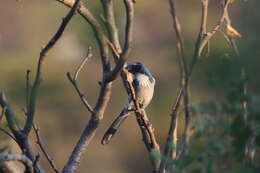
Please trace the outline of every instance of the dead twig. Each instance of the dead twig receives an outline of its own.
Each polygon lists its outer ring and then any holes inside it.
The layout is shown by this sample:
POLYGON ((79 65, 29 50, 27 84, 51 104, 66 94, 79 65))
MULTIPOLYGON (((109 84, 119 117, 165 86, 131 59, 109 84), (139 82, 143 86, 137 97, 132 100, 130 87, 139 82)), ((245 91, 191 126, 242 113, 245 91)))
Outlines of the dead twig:
POLYGON ((77 78, 80 72, 86 63, 88 59, 92 57, 92 50, 90 46, 88 49, 88 51, 87 55, 78 66, 76 69, 76 70, 74 74, 73 79, 70 73, 68 71, 67 76, 68 78, 71 83, 75 89, 84 105, 90 113, 93 113, 93 109, 91 105, 88 103, 87 99, 84 94, 83 95, 79 88, 77 84, 77 78))
POLYGON ((51 49, 61 37, 65 29, 69 22, 72 18, 79 5, 80 0, 76 0, 73 6, 66 16, 64 17, 60 26, 55 34, 52 38, 42 50, 41 49, 40 56, 38 62, 36 75, 32 88, 31 88, 29 101, 27 113, 27 119, 24 127, 23 130, 26 135, 28 135, 32 128, 33 121, 35 112, 35 109, 38 91, 39 86, 42 79, 42 72, 44 61, 48 53, 51 49))
POLYGON ((14 136, 6 130, 0 127, 0 131, 1 131, 12 139, 17 143, 18 143, 14 136))
MULTIPOLYGON (((112 42, 117 51, 117 55, 118 53, 120 55, 116 61, 116 65, 114 69, 112 71, 108 80, 111 81, 115 79, 121 71, 124 65, 127 60, 129 54, 131 50, 132 41, 133 31, 134 12, 134 5, 133 0, 124 0, 124 3, 126 11, 126 18, 125 35, 124 46, 121 54, 120 51, 121 49, 119 45, 118 46, 119 41, 117 40, 112 42)), ((113 33, 116 31, 110 31, 113 33)))
MULTIPOLYGON (((48 153, 43 144, 40 134, 40 129, 34 124, 33 123, 33 127, 36 137, 36 142, 38 145, 40 149, 43 153, 45 157, 50 165, 52 169, 55 173, 60 173, 60 172, 57 167, 53 159, 48 153)), ((37 155, 35 160, 37 160, 37 157, 39 160, 39 156, 38 158, 37 155)))
POLYGON ((28 70, 26 72, 26 91, 25 89, 26 97, 26 112, 27 112, 29 104, 30 89, 30 72, 32 71, 28 70))

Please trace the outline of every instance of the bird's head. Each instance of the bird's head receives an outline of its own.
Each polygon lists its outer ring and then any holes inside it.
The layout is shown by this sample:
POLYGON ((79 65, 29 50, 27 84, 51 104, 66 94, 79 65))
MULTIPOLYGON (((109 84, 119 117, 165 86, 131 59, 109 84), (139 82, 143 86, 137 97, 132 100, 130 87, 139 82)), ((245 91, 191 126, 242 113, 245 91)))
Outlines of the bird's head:
POLYGON ((153 80, 153 77, 149 70, 146 67, 143 63, 139 62, 134 62, 129 64, 128 64, 126 68, 128 71, 134 75, 142 74, 148 76, 152 83, 153 80))

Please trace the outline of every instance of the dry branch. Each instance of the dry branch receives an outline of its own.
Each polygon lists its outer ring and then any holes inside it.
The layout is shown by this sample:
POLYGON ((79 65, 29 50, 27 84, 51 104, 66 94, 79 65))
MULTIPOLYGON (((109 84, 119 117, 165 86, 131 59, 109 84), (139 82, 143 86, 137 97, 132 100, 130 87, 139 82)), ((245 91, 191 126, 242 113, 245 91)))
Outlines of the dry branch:
POLYGON ((88 103, 87 99, 84 94, 83 95, 79 88, 77 84, 77 78, 80 72, 86 63, 88 59, 92 57, 92 50, 90 46, 88 49, 88 51, 87 55, 78 66, 72 78, 71 74, 68 71, 67 76, 69 80, 75 89, 79 96, 82 102, 86 108, 90 113, 93 113, 93 109, 91 105, 88 103))
POLYGON ((43 153, 45 157, 50 165, 52 169, 55 173, 60 173, 60 172, 57 167, 55 163, 54 162, 54 161, 50 156, 47 151, 46 148, 45 148, 40 135, 40 129, 36 126, 33 124, 33 128, 36 136, 36 140, 37 138, 36 142, 40 148, 40 149, 43 153))
MULTIPOLYGON (((103 118, 104 112, 107 106, 111 93, 112 82, 108 80, 110 73, 111 68, 109 60, 109 49, 107 43, 107 38, 101 26, 96 19, 88 9, 84 7, 82 2, 78 10, 79 14, 89 23, 95 35, 96 40, 99 46, 99 50, 101 57, 103 73, 103 78, 100 84, 101 88, 100 89, 98 98, 95 107, 90 109, 91 111, 91 117, 74 148, 68 160, 63 169, 62 173, 72 173, 76 171, 79 165, 82 155, 85 151, 87 147, 92 140, 95 134, 100 122, 103 118)), ((71 8, 71 1, 67 1, 57 0, 71 8)), ((72 79, 68 72, 68 79, 72 79)), ((76 86, 77 91, 80 95, 80 93, 76 86)))
MULTIPOLYGON (((114 12, 112 6, 112 1, 108 0, 102 0, 105 11, 105 18, 107 23, 107 29, 110 34, 110 41, 107 42, 113 53, 115 61, 117 64, 112 73, 113 78, 117 77, 118 69, 122 68, 126 61, 131 48, 131 46, 133 31, 134 5, 132 0, 124 0, 124 4, 126 8, 126 18, 125 35, 124 46, 121 54, 121 46, 119 42, 118 36, 117 27, 115 23, 114 12)), ((160 149, 159 145, 156 140, 154 129, 149 121, 149 120, 144 111, 140 109, 140 105, 136 99, 134 89, 130 81, 128 71, 124 69, 121 72, 121 77, 128 95, 132 98, 136 108, 135 115, 136 113, 136 118, 142 134, 144 143, 148 151, 152 159, 151 160, 154 172, 158 172, 160 161, 160 149), (152 158, 152 157, 156 156, 158 158, 152 158)))
POLYGON ((33 169, 33 164, 31 160, 27 157, 25 155, 19 154, 0 154, 0 162, 5 161, 18 161, 23 163, 29 172, 29 173, 33 173, 34 172, 33 169))
POLYGON ((26 135, 28 136, 32 128, 35 111, 36 102, 37 98, 38 90, 40 83, 42 79, 42 70, 44 62, 45 59, 48 53, 51 49, 61 37, 66 27, 73 16, 78 7, 80 0, 76 0, 73 6, 69 12, 63 19, 61 24, 54 36, 52 38, 42 50, 41 49, 40 56, 38 62, 36 76, 32 87, 30 93, 29 103, 27 113, 27 119, 23 130, 26 135))
POLYGON ((5 113, 8 124, 8 126, 11 130, 11 131, 19 145, 24 154, 34 163, 33 166, 35 173, 43 173, 43 170, 37 162, 37 158, 34 153, 30 145, 28 140, 28 136, 33 126, 33 123, 36 103, 38 90, 42 77, 43 64, 45 59, 47 55, 50 50, 55 44, 58 41, 75 12, 78 7, 80 0, 76 0, 72 8, 63 20, 59 28, 55 34, 45 47, 41 50, 40 55, 38 62, 36 76, 33 85, 30 90, 30 95, 29 92, 29 71, 27 71, 26 80, 26 109, 27 107, 26 114, 26 121, 23 130, 19 128, 15 120, 15 116, 3 93, 0 90, 0 104, 2 108, 7 108, 5 113))

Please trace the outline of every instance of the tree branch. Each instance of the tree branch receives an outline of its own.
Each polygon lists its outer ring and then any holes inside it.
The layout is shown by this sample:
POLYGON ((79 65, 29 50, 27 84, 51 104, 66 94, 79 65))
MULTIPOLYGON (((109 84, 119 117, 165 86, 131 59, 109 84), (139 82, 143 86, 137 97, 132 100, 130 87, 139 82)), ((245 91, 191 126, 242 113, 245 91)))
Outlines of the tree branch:
MULTIPOLYGON (((119 38, 118 30, 116 24, 115 17, 114 13, 113 0, 101 0, 103 6, 105 19, 106 27, 108 31, 109 36, 109 40, 112 42, 115 47, 115 48, 119 54, 122 52, 120 43, 119 38)), ((118 59, 116 55, 114 55, 115 59, 116 62, 118 59)))
POLYGON ((63 19, 61 24, 59 28, 55 34, 45 47, 41 50, 40 55, 38 62, 37 70, 35 79, 32 87, 31 90, 29 101, 29 103, 27 113, 27 119, 23 130, 26 135, 28 136, 32 128, 33 121, 35 112, 36 103, 38 91, 39 86, 42 79, 42 70, 45 58, 50 50, 52 48, 62 35, 66 27, 73 16, 78 7, 80 0, 76 0, 73 6, 67 15, 63 19))
POLYGON ((48 162, 55 173, 60 173, 60 172, 57 167, 55 163, 54 162, 54 161, 47 152, 47 151, 44 146, 40 135, 40 129, 33 124, 33 128, 36 136, 36 140, 37 138, 36 142, 40 148, 40 149, 43 153, 48 162))
POLYGON ((0 104, 5 113, 7 122, 8 124, 8 126, 14 135, 18 134, 19 129, 20 130, 15 119, 15 115, 14 112, 13 112, 11 107, 6 98, 5 94, 0 90, 0 104))
MULTIPOLYGON (((122 53, 118 52, 118 53, 120 56, 117 62, 115 67, 111 73, 109 79, 107 80, 111 81, 115 79, 121 71, 124 65, 127 60, 129 54, 131 50, 132 41, 133 29, 134 11, 134 4, 133 0, 124 0, 124 3, 126 11, 126 21, 125 32, 125 36, 124 47, 122 53)), ((118 42, 120 41, 115 41, 117 42, 112 42, 115 46, 116 50, 118 51, 121 49, 117 50, 117 47, 119 47, 118 42)), ((116 31, 111 31, 114 32, 116 31)))
POLYGON ((143 140, 147 150, 148 150, 151 159, 153 170, 153 172, 156 173, 159 171, 160 159, 160 147, 156 140, 155 132, 153 127, 148 118, 144 110, 141 110, 140 106, 139 101, 136 97, 135 91, 133 86, 131 82, 129 82, 130 80, 129 72, 125 69, 123 69, 123 73, 122 74, 127 87, 126 90, 128 91, 128 95, 131 96, 132 99, 135 107, 135 113, 137 121, 143 136, 143 140))
POLYGON ((16 139, 15 138, 15 137, 6 130, 0 127, 0 131, 1 131, 12 139, 17 143, 16 139))
POLYGON ((0 161, 17 161, 22 162, 25 166, 26 168, 30 168, 27 170, 31 173, 35 172, 33 170, 33 164, 31 160, 27 157, 25 155, 19 154, 0 154, 0 161))
POLYGON ((88 59, 92 57, 92 51, 90 46, 88 49, 88 51, 87 55, 78 66, 74 74, 73 78, 72 78, 70 73, 68 71, 67 76, 68 78, 71 83, 75 89, 84 105, 90 113, 93 113, 93 109, 91 105, 88 103, 87 99, 83 93, 82 95, 82 93, 78 87, 77 82, 77 78, 81 70, 84 66, 86 63, 88 59))
MULTIPOLYGON (((35 156, 30 145, 28 141, 28 136, 26 136, 22 130, 21 131, 17 124, 15 118, 16 117, 13 111, 4 94, 0 89, 0 104, 2 108, 6 108, 6 110, 5 115, 7 120, 8 126, 10 129, 19 146, 22 151, 27 157, 33 161, 35 160, 35 156)), ((36 173, 44 173, 44 172, 38 163, 37 163, 34 168, 36 173)))

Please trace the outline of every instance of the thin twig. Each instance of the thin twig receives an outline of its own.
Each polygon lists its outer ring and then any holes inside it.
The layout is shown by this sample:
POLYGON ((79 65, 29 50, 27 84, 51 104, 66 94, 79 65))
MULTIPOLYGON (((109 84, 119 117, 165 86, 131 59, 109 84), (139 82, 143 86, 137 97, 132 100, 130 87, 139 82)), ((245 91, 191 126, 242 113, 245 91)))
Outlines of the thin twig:
POLYGON ((10 104, 8 102, 4 93, 0 90, 0 104, 3 110, 5 110, 5 114, 8 125, 8 126, 14 135, 18 134, 19 128, 15 119, 15 115, 11 108, 10 104))
POLYGON ((220 18, 218 22, 213 28, 211 31, 207 32, 206 31, 206 19, 207 13, 206 11, 208 7, 208 2, 204 2, 209 0, 201 0, 202 8, 202 20, 199 34, 198 35, 193 56, 192 61, 190 65, 189 77, 190 79, 191 74, 198 59, 200 57, 203 50, 205 46, 209 41, 216 33, 220 28, 223 24, 225 20, 227 14, 227 10, 230 3, 230 1, 226 0, 225 1, 222 8, 222 12, 220 18))
POLYGON ((44 62, 45 59, 48 53, 51 49, 61 37, 66 27, 73 16, 78 7, 80 0, 76 0, 73 6, 66 16, 64 17, 60 26, 55 34, 52 38, 42 50, 41 49, 40 56, 38 62, 37 71, 35 79, 33 85, 31 89, 29 101, 27 117, 29 117, 27 119, 23 130, 26 135, 28 135, 32 128, 33 121, 35 112, 35 109, 38 91, 39 86, 42 79, 42 70, 44 62))
MULTIPOLYGON (((124 0, 124 3, 126 11, 126 21, 125 32, 125 36, 124 45, 122 53, 118 52, 120 55, 115 67, 111 73, 110 77, 107 79, 110 81, 114 80, 118 75, 121 71, 124 65, 127 60, 129 54, 131 50, 132 40, 133 30, 134 12, 134 5, 133 0, 124 0)), ((117 43, 111 42, 114 44, 116 49, 117 49, 118 45, 115 45, 117 43)), ((118 51, 121 49, 117 50, 118 51)))
MULTIPOLYGON (((109 50, 107 44, 106 44, 108 39, 105 34, 101 25, 91 12, 91 11, 84 6, 83 2, 81 2, 79 7, 77 10, 77 11, 90 25, 95 35, 96 40, 99 46, 100 52, 103 68, 104 73, 109 73, 111 69, 111 67, 109 59, 109 50)), ((71 0, 55 0, 65 5, 70 8, 72 8, 73 2, 75 1, 71 0)))
POLYGON ((29 104, 30 90, 30 72, 32 71, 28 70, 26 72, 26 112, 28 109, 29 104))
POLYGON ((32 161, 27 157, 25 155, 19 154, 0 154, 0 161, 18 161, 23 163, 26 167, 26 168, 30 168, 27 170, 31 173, 33 173, 34 172, 33 165, 32 161))
POLYGON ((93 109, 91 105, 88 103, 87 99, 83 93, 82 95, 82 93, 78 87, 77 82, 72 78, 70 73, 68 71, 67 76, 67 77, 75 89, 79 96, 82 102, 86 108, 90 113, 93 113, 93 109))
MULTIPOLYGON (((2 108, 5 107, 6 109, 6 110, 5 114, 8 125, 8 126, 10 129, 20 148, 25 155, 33 161, 35 160, 35 156, 31 146, 30 145, 28 141, 28 137, 21 131, 15 119, 16 116, 15 115, 3 92, 0 89, 0 104, 2 108)), ((41 167, 39 164, 36 164, 34 168, 35 172, 38 173, 44 173, 43 169, 41 167)))
POLYGON ((4 129, 0 127, 0 131, 1 131, 12 139, 17 143, 18 143, 14 136, 4 129))
MULTIPOLYGON (((119 54, 122 52, 121 47, 119 40, 119 36, 117 26, 116 26, 114 10, 113 3, 115 1, 111 0, 101 0, 103 7, 104 11, 105 21, 109 36, 110 41, 114 44, 115 48, 119 54)), ((117 61, 117 58, 116 59, 117 61)))
POLYGON ((40 129, 36 126, 34 125, 36 124, 33 124, 33 128, 36 136, 36 142, 40 148, 48 162, 55 173, 60 173, 60 172, 57 167, 55 163, 54 162, 53 158, 51 157, 50 156, 47 152, 47 151, 44 146, 40 135, 40 129))
MULTIPOLYGON (((63 169, 62 173, 74 173, 77 169, 81 160, 82 156, 89 144, 91 142, 95 135, 100 122, 103 118, 104 112, 107 106, 111 93, 112 82, 107 80, 111 70, 111 67, 109 59, 109 48, 107 44, 107 38, 104 32, 102 27, 97 20, 89 10, 81 3, 78 9, 79 14, 89 23, 95 35, 96 41, 98 42, 101 59, 103 68, 103 79, 99 86, 101 86, 96 104, 96 105, 93 109, 90 119, 82 133, 73 150, 68 160, 63 169)), ((72 0, 56 0, 71 8, 72 0)), ((69 73, 66 75, 69 77, 69 73)))
POLYGON ((73 79, 74 80, 76 81, 79 74, 82 69, 90 57, 91 58, 93 56, 92 53, 92 49, 89 45, 87 55, 78 66, 74 74, 73 79))
POLYGON ((169 0, 169 4, 170 6, 173 23, 174 28, 176 36, 176 41, 177 41, 176 45, 178 57, 178 61, 180 62, 181 80, 181 89, 177 97, 171 114, 171 121, 165 146, 163 158, 160 167, 160 172, 164 172, 167 166, 168 161, 169 157, 171 159, 176 159, 177 147, 177 111, 179 108, 182 93, 184 92, 185 97, 184 101, 185 113, 186 120, 190 117, 188 107, 189 102, 188 95, 188 68, 186 60, 184 53, 184 49, 183 38, 181 30, 181 26, 177 16, 176 8, 176 4, 175 0, 169 0))
POLYGON ((68 78, 71 83, 75 89, 84 105, 90 113, 93 113, 93 109, 91 105, 88 103, 87 99, 84 94, 83 95, 79 88, 77 84, 77 81, 76 81, 79 74, 82 69, 86 63, 88 59, 92 57, 92 51, 90 46, 88 49, 88 51, 87 55, 78 66, 76 69, 75 73, 74 74, 73 79, 70 73, 68 71, 67 76, 68 78))

